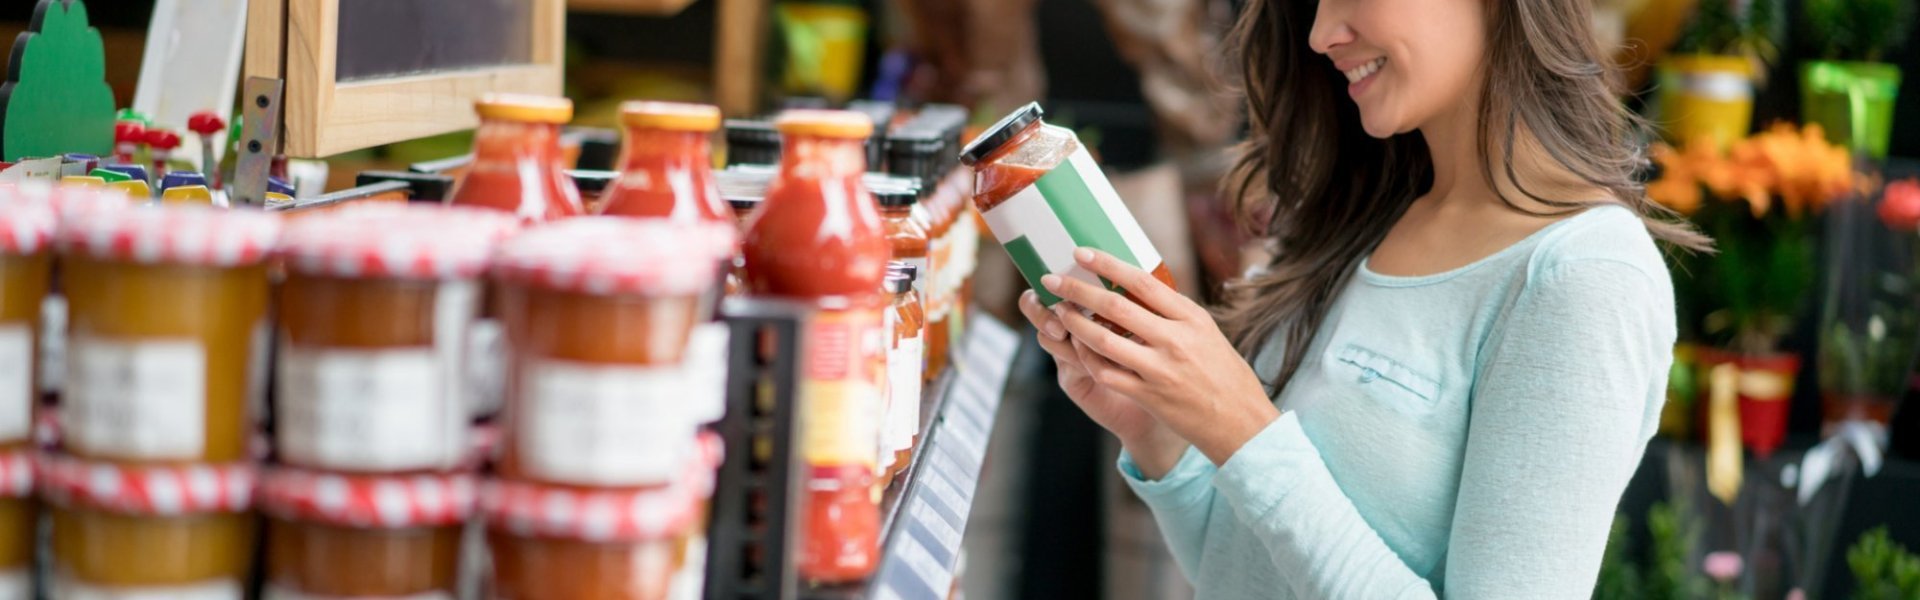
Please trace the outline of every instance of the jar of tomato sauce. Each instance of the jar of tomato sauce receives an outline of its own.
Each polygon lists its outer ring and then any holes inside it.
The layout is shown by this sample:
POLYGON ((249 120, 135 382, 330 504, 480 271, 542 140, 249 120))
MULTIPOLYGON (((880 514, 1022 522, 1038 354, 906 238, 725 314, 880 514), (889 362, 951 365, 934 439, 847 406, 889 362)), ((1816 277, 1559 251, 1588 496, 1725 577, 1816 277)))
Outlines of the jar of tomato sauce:
POLYGON ((703 355, 688 349, 695 328, 710 321, 720 278, 715 266, 733 245, 734 229, 729 225, 679 226, 662 221, 593 217, 539 226, 507 242, 498 256, 494 274, 512 358, 508 384, 507 423, 498 468, 504 478, 548 484, 605 487, 664 485, 691 454, 700 416, 723 409, 722 390, 701 378, 703 355))
POLYGON ((411 600, 452 600, 457 592, 463 524, 475 505, 476 485, 469 474, 444 474, 351 476, 286 468, 267 471, 260 484, 259 497, 262 511, 268 515, 265 598, 405 598, 411 600))
POLYGON ((625 137, 617 163, 620 173, 605 192, 601 214, 640 217, 661 217, 676 222, 730 222, 731 218, 721 201, 712 167, 711 137, 722 121, 719 108, 708 105, 643 101, 631 101, 621 104, 621 121, 625 128, 625 137))
POLYGON ((30 447, 35 403, 39 396, 39 344, 43 306, 51 282, 52 244, 56 215, 52 202, 43 195, 29 196, 12 187, 0 188, 0 450, 30 447))
POLYGON ((494 211, 418 204, 378 204, 347 208, 291 222, 280 247, 288 275, 280 291, 281 348, 278 356, 276 446, 280 462, 296 467, 346 473, 382 473, 453 469, 466 454, 472 409, 466 401, 464 353, 480 301, 480 280, 498 243, 518 228, 516 219, 494 211))
POLYGON ((487 94, 475 102, 475 109, 481 121, 475 133, 472 162, 449 194, 449 204, 493 209, 513 214, 526 221, 538 222, 583 214, 583 209, 578 190, 565 173, 566 162, 561 145, 561 127, 572 118, 572 102, 566 98, 508 94, 487 94))
POLYGON ((481 488, 480 503, 488 524, 487 538, 493 562, 492 597, 522 600, 660 600, 699 597, 703 579, 705 506, 711 495, 719 456, 708 451, 720 444, 708 438, 698 445, 701 451, 687 458, 668 485, 645 488, 599 489, 557 486, 508 480, 491 480, 481 488))
POLYGON ((96 211, 62 222, 58 236, 62 249, 63 282, 69 305, 66 390, 61 404, 62 448, 77 457, 126 463, 228 463, 249 459, 250 407, 264 400, 269 292, 265 260, 278 243, 282 222, 272 213, 173 206, 157 206, 113 211, 96 211))
POLYGON ((863 146, 874 125, 863 113, 793 109, 776 121, 783 137, 781 167, 760 210, 749 225, 744 248, 748 288, 753 294, 811 302, 818 309, 807 324, 799 397, 802 434, 799 446, 807 467, 797 569, 801 578, 815 582, 843 582, 864 579, 877 567, 880 515, 873 489, 883 390, 875 357, 883 354, 883 314, 889 302, 880 291, 889 250, 884 225, 862 180, 866 159, 863 146))
POLYGON ((887 348, 885 353, 887 408, 883 429, 882 444, 883 486, 908 466, 919 432, 924 352, 923 336, 926 325, 920 302, 912 284, 916 279, 918 267, 909 263, 896 262, 891 264, 884 288, 892 299, 886 315, 887 348))
POLYGON ((1038 283, 1043 274, 1056 273, 1097 285, 1105 285, 1098 276, 1077 264, 1071 255, 1077 247, 1094 247, 1147 271, 1172 288, 1172 274, 1093 159, 1071 130, 1043 123, 1040 106, 1032 103, 1004 117, 965 147, 960 159, 974 170, 973 204, 1046 307, 1061 301, 1038 283))
POLYGON ((43 497, 50 503, 52 564, 55 575, 52 598, 156 597, 204 599, 241 599, 254 553, 255 518, 248 512, 253 498, 255 471, 246 463, 134 466, 44 454, 39 466, 43 497))

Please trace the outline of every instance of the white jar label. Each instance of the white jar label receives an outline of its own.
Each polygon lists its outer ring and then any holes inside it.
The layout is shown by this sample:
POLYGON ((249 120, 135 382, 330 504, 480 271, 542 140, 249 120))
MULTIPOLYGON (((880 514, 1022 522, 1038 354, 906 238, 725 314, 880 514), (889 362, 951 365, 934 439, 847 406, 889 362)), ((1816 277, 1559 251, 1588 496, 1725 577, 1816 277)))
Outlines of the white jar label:
POLYGON ((381 596, 377 597, 359 596, 336 596, 311 594, 270 583, 262 587, 262 596, 263 600, 452 600, 456 597, 450 593, 437 591, 395 596, 381 596))
POLYGON ((33 579, 31 570, 27 568, 20 568, 10 570, 0 571, 0 600, 32 600, 34 597, 33 579))
POLYGON ((918 336, 898 340, 889 349, 887 370, 890 402, 886 429, 890 433, 882 443, 894 452, 908 449, 912 446, 913 438, 918 432, 922 399, 922 369, 923 340, 918 336))
POLYGON ((717 423, 724 416, 726 409, 726 391, 731 329, 726 324, 715 322, 697 325, 692 332, 687 350, 683 359, 692 377, 698 380, 695 384, 694 394, 686 399, 688 409, 697 422, 703 424, 717 423))
POLYGON ((521 386, 521 403, 514 408, 517 448, 523 466, 539 479, 582 485, 638 485, 664 483, 677 477, 691 454, 697 427, 686 407, 687 399, 707 390, 679 367, 656 368, 535 360, 526 365, 521 386))
POLYGON ((448 468, 457 464, 465 439, 460 435, 467 411, 444 389, 441 364, 430 347, 374 350, 323 350, 284 346, 279 364, 278 431, 279 450, 293 463, 320 468, 387 471, 448 468))
POLYGON ((468 328, 464 353, 466 377, 462 380, 470 386, 466 396, 470 401, 469 409, 474 419, 498 413, 503 403, 505 386, 504 375, 508 361, 508 352, 503 324, 498 319, 484 319, 473 321, 468 328))
POLYGON ((65 443, 89 454, 142 459, 193 459, 203 454, 206 440, 206 350, 195 340, 117 340, 81 334, 70 339, 66 392, 60 407, 65 443))
POLYGON ((22 324, 11 325, 0 325, 0 440, 20 440, 28 437, 31 429, 31 409, 38 395, 33 383, 34 379, 33 357, 35 349, 32 327, 22 324))
POLYGON ((218 580, 182 585, 123 587, 98 585, 79 581, 63 573, 56 578, 49 597, 61 600, 239 600, 244 597, 242 585, 238 580, 218 580))

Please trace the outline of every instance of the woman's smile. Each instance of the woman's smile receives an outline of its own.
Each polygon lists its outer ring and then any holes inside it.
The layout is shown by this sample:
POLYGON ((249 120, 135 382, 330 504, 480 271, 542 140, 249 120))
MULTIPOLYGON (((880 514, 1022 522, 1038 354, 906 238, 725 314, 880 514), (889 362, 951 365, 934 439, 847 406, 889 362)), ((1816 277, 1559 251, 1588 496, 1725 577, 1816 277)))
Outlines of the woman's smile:
POLYGON ((1364 63, 1358 66, 1342 70, 1350 85, 1348 89, 1350 96, 1357 98, 1370 87, 1378 74, 1385 67, 1387 60, 1384 56, 1364 63))

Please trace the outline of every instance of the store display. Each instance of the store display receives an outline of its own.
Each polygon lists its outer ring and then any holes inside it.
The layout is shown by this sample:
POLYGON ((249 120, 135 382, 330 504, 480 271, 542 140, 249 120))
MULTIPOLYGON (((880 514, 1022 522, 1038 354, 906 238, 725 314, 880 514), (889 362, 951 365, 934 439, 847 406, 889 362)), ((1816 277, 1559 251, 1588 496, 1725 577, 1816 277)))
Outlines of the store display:
POLYGON ((1170 287, 1175 285, 1170 271, 1088 152, 1071 130, 1045 123, 1039 105, 1033 103, 1004 117, 963 149, 960 159, 975 171, 974 205, 1046 307, 1061 301, 1038 283, 1041 275, 1056 273, 1097 285, 1106 285, 1098 276, 1076 264, 1071 254, 1079 246, 1099 249, 1147 271, 1170 287))
POLYGON ((486 208, 508 212, 530 222, 539 222, 583 214, 584 209, 578 191, 565 174, 566 165, 561 146, 561 127, 573 117, 572 102, 564 98, 507 94, 487 94, 474 103, 481 122, 475 133, 473 159, 450 194, 449 204, 486 208))
POLYGON ((302 218, 289 225, 281 247, 288 275, 280 291, 276 444, 281 462, 298 467, 353 473, 399 472, 452 469, 464 459, 469 445, 466 432, 473 408, 468 405, 464 379, 467 336, 480 305, 480 280, 498 243, 518 227, 514 218, 492 211, 413 204, 372 204, 302 218))
POLYGON ((720 125, 720 111, 714 106, 661 102, 626 102, 621 107, 621 120, 626 132, 617 163, 620 174, 604 193, 601 214, 640 217, 661 217, 677 223, 731 221, 728 209, 722 205, 712 169, 710 136, 720 125))
POLYGON ((247 459, 251 407, 262 401, 266 382, 268 289, 266 261, 281 231, 281 221, 266 213, 162 206, 133 210, 95 210, 60 223, 58 235, 69 315, 66 388, 61 407, 64 450, 80 457, 129 463, 228 463, 247 459))
POLYGON ((810 302, 819 309, 807 325, 799 409, 803 435, 800 445, 808 473, 804 495, 798 570, 800 577, 813 582, 844 582, 869 576, 877 562, 878 508, 871 491, 879 436, 881 391, 873 357, 880 352, 885 298, 880 292, 889 250, 878 211, 862 180, 866 164, 863 146, 874 125, 864 114, 836 111, 796 110, 783 113, 777 124, 784 138, 780 171, 747 229, 744 252, 747 286, 751 294, 810 302))
POLYGON ((269 516, 266 555, 267 598, 365 597, 452 600, 457 592, 463 523, 475 505, 475 486, 469 475, 347 476, 278 468, 265 473, 259 489, 261 509, 269 516))
POLYGON ((244 597, 242 585, 253 564, 255 519, 247 512, 253 500, 254 469, 244 463, 180 466, 128 466, 49 454, 37 465, 43 497, 51 504, 51 556, 55 580, 50 583, 54 597, 156 597, 235 600, 244 597))

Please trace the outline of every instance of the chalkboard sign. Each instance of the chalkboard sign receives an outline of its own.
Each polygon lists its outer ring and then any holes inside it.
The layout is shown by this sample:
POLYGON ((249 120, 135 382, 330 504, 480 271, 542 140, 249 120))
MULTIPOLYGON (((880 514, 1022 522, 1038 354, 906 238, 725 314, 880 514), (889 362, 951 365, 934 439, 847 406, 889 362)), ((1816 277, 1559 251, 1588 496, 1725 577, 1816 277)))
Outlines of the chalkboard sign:
POLYGON ((285 79, 283 151, 293 157, 322 157, 362 148, 474 127, 472 100, 489 91, 555 95, 560 93, 565 0, 249 0, 246 75, 285 79))

